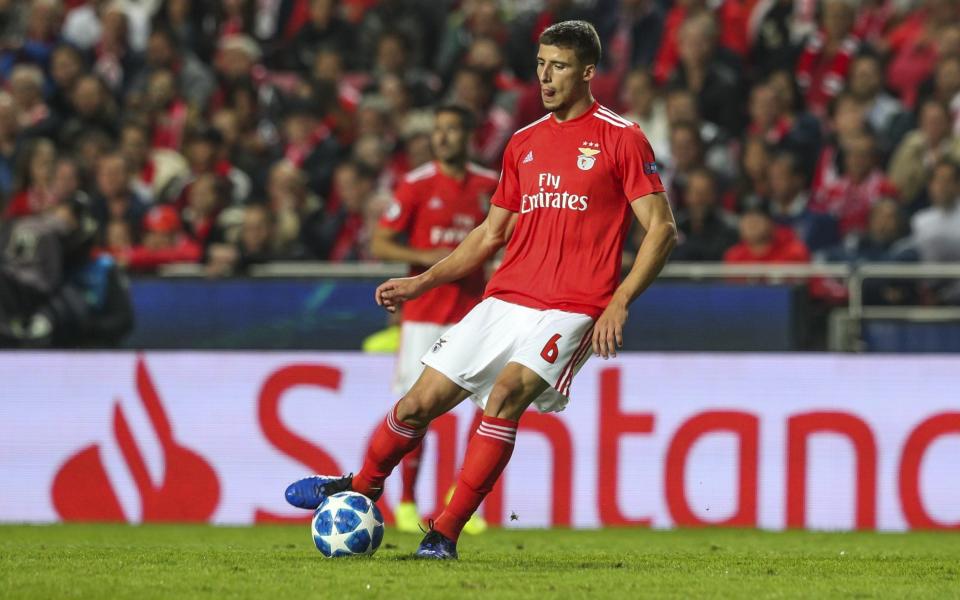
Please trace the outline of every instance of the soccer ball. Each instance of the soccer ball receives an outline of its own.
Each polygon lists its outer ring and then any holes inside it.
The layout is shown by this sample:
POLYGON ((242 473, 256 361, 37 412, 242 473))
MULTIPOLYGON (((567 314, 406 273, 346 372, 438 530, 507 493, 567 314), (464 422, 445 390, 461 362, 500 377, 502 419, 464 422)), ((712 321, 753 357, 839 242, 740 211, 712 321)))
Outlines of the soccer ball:
POLYGON ((317 509, 312 520, 311 531, 316 547, 326 557, 334 558, 343 556, 372 555, 379 547, 383 539, 384 529, 383 519, 380 511, 370 499, 361 494, 349 491, 334 494, 326 498, 317 509))

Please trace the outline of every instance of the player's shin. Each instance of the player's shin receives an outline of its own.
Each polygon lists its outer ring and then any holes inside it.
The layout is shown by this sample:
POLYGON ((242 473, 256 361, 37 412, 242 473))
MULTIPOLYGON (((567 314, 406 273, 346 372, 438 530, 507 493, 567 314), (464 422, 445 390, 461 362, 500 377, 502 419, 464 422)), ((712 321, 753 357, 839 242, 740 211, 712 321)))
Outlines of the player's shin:
POLYGON ((396 406, 394 406, 371 438, 361 470, 352 479, 352 490, 377 500, 381 494, 384 481, 405 456, 419 446, 427 429, 416 429, 400 421, 396 416, 396 406))
POLYGON ((469 442, 459 479, 452 498, 434 524, 434 529, 449 539, 456 541, 466 523, 493 487, 512 455, 517 429, 517 421, 484 416, 476 432, 469 442))

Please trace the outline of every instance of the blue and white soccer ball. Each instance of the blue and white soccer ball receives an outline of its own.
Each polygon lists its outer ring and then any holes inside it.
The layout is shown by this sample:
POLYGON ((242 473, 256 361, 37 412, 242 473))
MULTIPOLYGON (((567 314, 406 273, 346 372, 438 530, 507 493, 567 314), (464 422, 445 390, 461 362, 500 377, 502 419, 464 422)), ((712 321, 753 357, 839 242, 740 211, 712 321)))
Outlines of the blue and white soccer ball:
POLYGON ((317 509, 312 521, 311 530, 316 547, 326 557, 334 558, 343 556, 372 555, 381 544, 384 532, 384 525, 381 513, 372 501, 362 494, 347 491, 331 495, 324 500, 317 509))

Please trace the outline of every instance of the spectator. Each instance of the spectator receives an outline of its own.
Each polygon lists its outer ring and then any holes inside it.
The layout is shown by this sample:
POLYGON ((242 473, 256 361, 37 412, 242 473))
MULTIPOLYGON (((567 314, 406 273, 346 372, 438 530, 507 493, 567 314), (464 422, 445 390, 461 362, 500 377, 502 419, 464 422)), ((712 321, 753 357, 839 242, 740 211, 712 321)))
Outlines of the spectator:
MULTIPOLYGON (((235 167, 229 161, 228 150, 223 145, 223 137, 217 129, 210 127, 205 127, 189 134, 184 145, 184 154, 189 167, 189 177, 195 178, 204 174, 214 174, 229 181, 232 203, 239 205, 245 203, 250 195, 252 184, 248 175, 235 167)), ((178 199, 177 204, 181 206, 185 205, 187 189, 178 199)))
POLYGON ((821 212, 815 212, 810 209, 810 198, 807 183, 798 156, 786 152, 782 152, 773 158, 769 168, 769 180, 767 185, 770 195, 769 209, 775 223, 792 229, 797 238, 803 242, 811 252, 816 252, 840 243, 840 237, 837 219, 833 215, 821 212))
POLYGON ((120 96, 128 87, 138 66, 135 54, 129 46, 128 24, 127 15, 123 6, 116 2, 109 2, 102 11, 101 32, 99 39, 93 49, 93 59, 92 73, 98 77, 114 95, 120 96))
POLYGON ((747 34, 750 49, 749 57, 758 77, 764 78, 774 72, 782 70, 792 70, 795 63, 802 32, 797 30, 802 20, 795 12, 796 4, 793 0, 763 0, 754 3, 752 11, 748 18, 749 22, 747 34))
POLYGON ((960 160, 960 138, 951 136, 948 108, 941 103, 931 99, 924 102, 919 111, 919 127, 906 135, 894 153, 889 166, 890 179, 901 192, 900 200, 905 207, 911 208, 918 203, 921 194, 929 180, 932 167, 940 160, 946 158, 956 161, 960 160))
MULTIPOLYGON (((895 199, 882 199, 875 203, 871 210, 868 230, 862 235, 850 236, 843 245, 828 250, 825 254, 825 259, 829 262, 870 262, 905 263, 914 262, 919 259, 919 254, 909 241, 904 238, 904 225, 900 207, 895 199)), ((869 305, 886 305, 909 304, 916 302, 916 284, 908 280, 867 279, 863 283, 863 302, 869 305)))
POLYGON ((716 124, 728 134, 736 133, 743 126, 741 84, 737 70, 717 55, 717 29, 713 19, 708 13, 700 13, 684 22, 679 31, 679 65, 670 81, 671 86, 687 88, 696 95, 700 115, 706 120, 716 124))
POLYGON ((859 47, 859 41, 853 34, 855 8, 851 0, 824 0, 822 6, 820 30, 808 39, 798 59, 796 67, 796 78, 804 94, 807 108, 816 115, 824 115, 831 100, 842 90, 851 62, 859 47))
POLYGON ((906 132, 909 125, 909 116, 899 101, 885 91, 881 61, 875 54, 865 53, 856 57, 851 64, 847 83, 850 95, 854 101, 860 104, 864 111, 867 123, 876 134, 882 151, 887 156, 906 132))
POLYGON ((318 241, 313 237, 318 234, 315 229, 322 228, 323 216, 321 210, 321 202, 317 196, 311 193, 308 187, 308 179, 305 173, 288 160, 279 160, 271 167, 267 187, 267 206, 270 211, 273 231, 273 239, 271 251, 275 256, 290 259, 303 258, 306 252, 305 248, 311 247, 318 241))
POLYGON ((750 96, 749 108, 750 122, 747 129, 748 134, 761 136, 773 147, 798 154, 802 167, 806 173, 814 163, 820 144, 820 123, 809 114, 795 115, 784 103, 786 99, 778 90, 776 86, 771 84, 760 84, 753 87, 750 96))
POLYGON ((190 49, 197 46, 184 46, 174 31, 164 26, 158 26, 151 31, 147 43, 143 66, 131 86, 131 90, 140 96, 147 93, 148 83, 153 73, 158 70, 165 70, 174 74, 176 80, 174 88, 195 110, 205 107, 215 87, 213 74, 190 49))
POLYGON ((120 142, 120 150, 131 169, 132 187, 137 194, 148 202, 170 200, 173 196, 177 181, 183 179, 187 173, 187 164, 184 158, 177 152, 165 148, 151 149, 148 130, 145 125, 135 121, 128 121, 121 127, 120 142))
POLYGON ((960 193, 960 165, 948 159, 940 159, 932 170, 927 191, 931 206, 916 213, 911 220, 913 241, 923 261, 940 262, 949 262, 960 261, 960 210, 958 204, 960 193))
POLYGON ((23 149, 15 171, 14 194, 3 212, 4 218, 9 219, 39 214, 52 208, 58 201, 52 190, 53 175, 56 158, 56 150, 54 144, 46 138, 35 138, 23 149))
POLYGON ((685 198, 689 175, 695 170, 704 166, 703 156, 704 150, 698 128, 691 122, 681 122, 673 125, 670 136, 672 163, 671 167, 665 171, 663 179, 669 198, 675 209, 682 209, 685 205, 685 198))
POLYGON ((198 263, 202 256, 202 247, 189 237, 184 230, 181 221, 174 208, 168 205, 158 205, 150 209, 143 221, 143 233, 142 244, 120 253, 117 257, 118 262, 133 272, 149 273, 164 265, 178 263, 198 263))
POLYGON ((287 67, 298 70, 305 75, 313 68, 317 52, 325 48, 331 48, 347 59, 347 67, 351 69, 358 67, 357 38, 353 26, 337 14, 338 4, 337 0, 309 0, 309 19, 298 32, 291 42, 289 51, 286 53, 291 59, 287 67))
POLYGON ((129 295, 120 275, 111 261, 104 259, 91 259, 90 252, 96 232, 95 225, 82 204, 71 202, 59 205, 50 213, 9 223, 0 223, 0 303, 0 346, 43 347, 55 344, 63 346, 112 344, 129 331, 132 323, 129 295), (29 244, 10 241, 30 239, 29 244))
POLYGON ((679 243, 672 254, 672 261, 721 261, 726 251, 738 241, 736 228, 730 224, 730 219, 717 207, 718 193, 718 183, 715 176, 707 169, 699 168, 689 174, 685 206, 678 214, 677 225, 680 237, 679 243))
MULTIPOLYGON (((698 131, 700 140, 703 150, 702 154, 704 163, 716 173, 731 177, 735 172, 733 145, 736 139, 729 136, 719 127, 715 124, 702 119, 697 103, 696 97, 690 90, 682 88, 674 88, 667 91, 665 105, 667 120, 671 130, 682 123, 692 124, 698 131)), ((669 151, 663 156, 657 155, 658 161, 668 167, 672 164, 672 157, 669 151)))
POLYGON ((362 259, 367 257, 366 251, 369 229, 366 214, 373 200, 376 174, 360 163, 350 161, 342 163, 335 170, 333 192, 330 201, 326 207, 322 226, 314 229, 315 235, 311 241, 313 245, 307 249, 314 257, 322 260, 341 261, 362 259))
POLYGON ((223 239, 224 233, 218 222, 221 211, 226 207, 229 197, 229 184, 224 180, 212 174, 207 173, 198 177, 188 188, 186 202, 182 214, 185 230, 191 238, 203 247, 223 239))
POLYGON ((868 229, 864 233, 848 237, 843 244, 827 250, 825 257, 828 262, 913 262, 919 260, 919 254, 907 237, 901 208, 895 199, 884 198, 877 201, 871 209, 868 229))
POLYGON ((220 276, 235 274, 246 274, 251 266, 268 262, 275 259, 272 249, 274 224, 270 210, 265 206, 258 204, 250 204, 243 209, 243 217, 241 229, 237 241, 233 244, 216 244, 210 248, 206 270, 209 275, 220 276))
POLYGON ((919 88, 931 75, 939 57, 957 53, 960 48, 960 29, 957 25, 958 5, 952 0, 926 0, 922 8, 910 14, 887 34, 886 42, 891 55, 888 65, 886 76, 889 85, 907 107, 915 107, 919 88))
POLYGON ((496 0, 476 0, 462 3, 460 8, 449 15, 443 31, 434 65, 441 78, 448 81, 452 76, 457 66, 467 54, 474 41, 480 39, 488 39, 501 46, 505 44, 508 33, 501 17, 501 11, 496 0))
POLYGON ((618 20, 620 27, 618 33, 629 39, 629 67, 648 69, 652 67, 661 43, 664 21, 665 17, 662 4, 654 0, 626 0, 620 3, 621 13, 618 20))
MULTIPOLYGON (((188 49, 200 60, 207 64, 212 56, 216 41, 215 36, 211 30, 211 19, 206 18, 203 3, 186 0, 167 0, 160 8, 154 17, 150 34, 151 38, 156 31, 164 31, 170 33, 171 48, 188 49)), ((147 43, 147 55, 151 54, 149 37, 147 43)), ((169 63, 162 65, 169 68, 169 63)))
POLYGON ((813 199, 811 206, 811 211, 830 214, 838 220, 841 235, 845 236, 851 233, 860 233, 866 229, 872 203, 882 197, 897 197, 898 191, 878 165, 878 151, 875 140, 870 134, 865 133, 848 140, 843 148, 844 156, 844 172, 842 176, 820 189, 813 199))
POLYGON ((26 5, 23 25, 18 24, 14 25, 14 37, 0 55, 0 77, 6 78, 10 73, 10 68, 16 64, 33 64, 45 70, 48 66, 50 55, 58 39, 58 30, 62 16, 62 6, 60 0, 20 0, 26 5))
POLYGON ((24 137, 37 136, 48 137, 55 129, 56 125, 52 118, 51 112, 43 98, 43 90, 44 80, 42 71, 36 66, 24 64, 14 68, 9 81, 9 86, 15 108, 19 131, 24 137))
POLYGON ((666 16, 662 40, 655 60, 653 73, 658 82, 666 82, 678 63, 682 62, 683 28, 688 22, 701 17, 707 17, 710 21, 719 23, 719 27, 715 27, 714 37, 718 40, 719 46, 726 55, 725 61, 732 65, 738 62, 734 57, 745 55, 747 47, 745 14, 742 10, 740 2, 724 0, 711 4, 719 7, 715 15, 708 10, 708 3, 703 0, 682 0, 675 3, 666 16))
POLYGON ((773 149, 759 136, 748 136, 744 142, 736 186, 736 203, 733 208, 738 212, 746 207, 758 205, 769 197, 769 179, 768 170, 772 159, 773 149))
POLYGON ((795 237, 790 229, 778 229, 769 215, 762 207, 753 207, 747 209, 741 217, 739 226, 740 242, 728 249, 724 255, 724 263, 806 263, 810 261, 809 251, 803 243, 795 237))
POLYGON ((60 143, 69 148, 75 147, 81 137, 88 135, 94 130, 111 140, 115 139, 117 131, 116 107, 109 92, 103 84, 97 77, 90 75, 85 75, 78 80, 71 91, 72 114, 65 122, 58 133, 60 143))
POLYGON ((866 114, 863 106, 859 103, 849 94, 845 93, 836 98, 832 106, 828 137, 820 151, 814 171, 812 190, 815 196, 826 186, 836 183, 840 178, 844 169, 844 149, 855 139, 867 134, 866 114))
POLYGON ((106 224, 111 221, 120 220, 127 222, 135 237, 139 237, 140 226, 147 211, 147 202, 136 194, 131 185, 130 169, 124 156, 119 153, 109 153, 100 157, 96 164, 96 184, 97 192, 93 199, 92 212, 94 217, 100 225, 102 233, 106 224))
POLYGON ((61 119, 72 113, 73 109, 70 96, 74 86, 86 70, 86 63, 82 54, 74 47, 66 43, 62 43, 53 50, 50 63, 50 82, 51 90, 48 96, 50 109, 61 119))
POLYGON ((73 158, 66 156, 60 156, 55 163, 50 190, 56 206, 70 203, 82 205, 79 207, 70 205, 74 208, 82 208, 85 214, 89 213, 92 206, 91 198, 82 187, 79 165, 73 158))
POLYGON ((340 152, 340 147, 329 128, 319 119, 316 106, 309 101, 305 100, 289 104, 283 122, 283 157, 295 166, 308 174, 310 188, 319 194, 326 195, 330 188, 333 170, 340 152))
POLYGON ((652 75, 647 71, 639 69, 629 73, 624 81, 623 90, 624 117, 638 124, 645 134, 658 160, 669 156, 669 127, 666 110, 666 105, 663 99, 657 92, 652 75))
POLYGON ((475 114, 477 126, 474 130, 470 148, 471 156, 485 165, 499 165, 507 141, 513 132, 513 119, 507 111, 495 104, 495 89, 491 75, 472 67, 461 67, 454 78, 449 103, 464 106, 475 114))
POLYGON ((33 347, 43 346, 68 347, 108 347, 117 345, 133 328, 133 311, 128 284, 114 260, 108 256, 92 256, 91 251, 96 233, 96 224, 90 216, 88 205, 76 199, 56 205, 51 216, 59 222, 61 242, 64 250, 62 283, 40 308, 29 319, 29 325, 23 328, 25 336, 23 343, 33 347))
POLYGON ((150 122, 152 132, 150 145, 155 148, 177 151, 183 144, 183 139, 189 116, 189 110, 186 102, 179 96, 174 75, 171 71, 164 69, 156 69, 150 74, 147 84, 145 103, 145 113, 150 122))
POLYGON ((385 75, 394 74, 402 79, 410 91, 415 106, 424 106, 431 103, 437 96, 440 90, 440 80, 431 73, 414 65, 410 56, 411 48, 411 41, 398 30, 386 30, 380 37, 376 45, 375 60, 371 73, 375 82, 385 75))
POLYGON ((463 64, 492 75, 495 90, 494 99, 494 104, 499 107, 511 112, 515 109, 524 87, 523 83, 516 79, 512 72, 507 68, 502 48, 493 37, 481 37, 474 40, 470 46, 463 64))
POLYGON ((19 127, 17 122, 15 105, 9 93, 0 91, 0 198, 8 198, 14 187, 14 175, 18 146, 18 137, 19 127))

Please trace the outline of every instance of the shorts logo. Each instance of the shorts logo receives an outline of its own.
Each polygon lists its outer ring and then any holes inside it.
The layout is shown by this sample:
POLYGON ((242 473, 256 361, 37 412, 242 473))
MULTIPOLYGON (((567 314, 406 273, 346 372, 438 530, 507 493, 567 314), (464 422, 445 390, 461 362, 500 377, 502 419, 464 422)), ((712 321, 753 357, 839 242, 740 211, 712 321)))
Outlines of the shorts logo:
POLYGON ((594 166, 596 160, 595 156, 600 153, 600 150, 595 147, 599 144, 588 142, 584 142, 586 147, 577 148, 581 154, 577 158, 577 165, 580 170, 588 171, 594 166))
POLYGON ((437 341, 433 346, 431 350, 432 354, 438 352, 447 341, 447 340, 441 337, 437 341))

